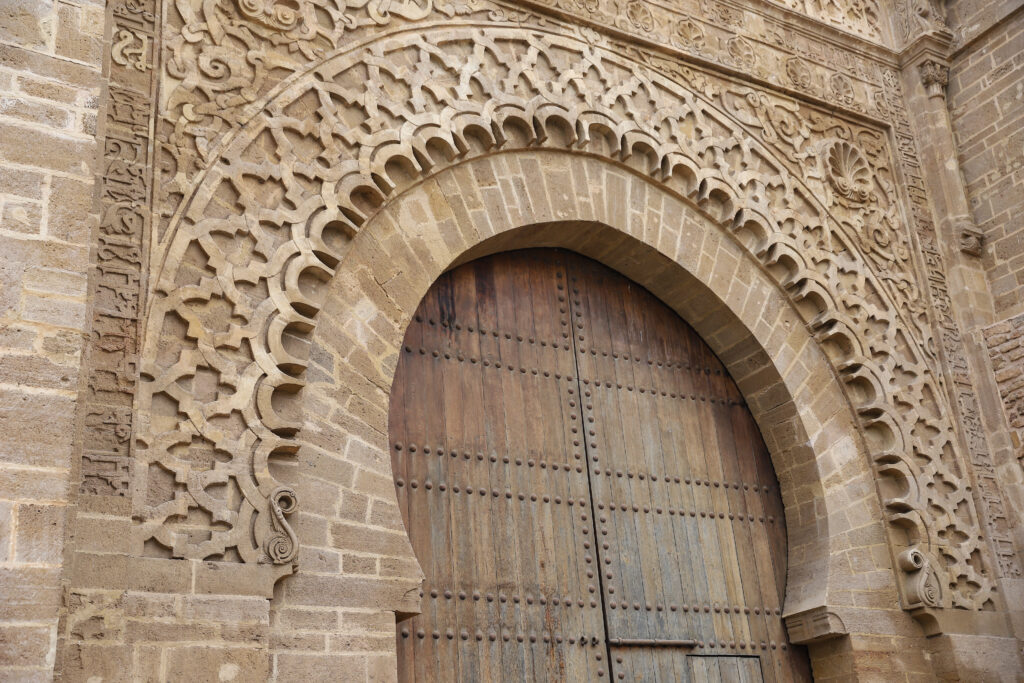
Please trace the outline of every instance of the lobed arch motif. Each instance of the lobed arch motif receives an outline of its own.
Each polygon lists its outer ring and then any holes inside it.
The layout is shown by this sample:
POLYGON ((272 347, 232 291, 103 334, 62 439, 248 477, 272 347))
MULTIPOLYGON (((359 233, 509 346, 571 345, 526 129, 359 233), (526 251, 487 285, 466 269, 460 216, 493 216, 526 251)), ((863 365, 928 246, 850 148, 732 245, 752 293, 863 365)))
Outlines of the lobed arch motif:
POLYGON ((748 249, 787 294, 830 359, 861 422, 890 526, 890 541, 903 575, 905 607, 985 608, 994 593, 974 503, 932 344, 930 323, 920 295, 884 136, 777 96, 665 61, 622 55, 575 38, 536 30, 481 25, 394 33, 326 59, 289 83, 223 145, 172 221, 158 253, 147 314, 141 368, 133 501, 139 552, 291 566, 298 543, 285 518, 298 502, 270 473, 271 458, 296 452, 302 417, 296 394, 302 388, 309 334, 316 324, 321 283, 333 277, 362 227, 389 199, 441 168, 490 153, 548 147, 601 157, 651 178, 698 208, 748 249))

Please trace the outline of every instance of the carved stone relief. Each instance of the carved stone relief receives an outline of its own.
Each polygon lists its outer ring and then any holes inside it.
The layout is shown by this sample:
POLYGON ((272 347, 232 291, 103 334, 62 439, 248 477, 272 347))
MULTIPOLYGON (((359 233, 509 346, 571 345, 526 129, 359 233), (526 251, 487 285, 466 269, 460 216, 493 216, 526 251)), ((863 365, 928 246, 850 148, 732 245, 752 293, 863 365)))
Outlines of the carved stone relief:
POLYGON ((1003 500, 996 477, 994 464, 986 439, 977 398, 972 384, 960 329, 953 317, 951 299, 946 282, 946 278, 914 138, 905 108, 902 88, 898 74, 890 69, 885 78, 887 105, 892 113, 897 150, 910 200, 911 216, 925 267, 925 278, 935 333, 940 342, 939 351, 954 385, 946 389, 953 397, 976 483, 976 497, 987 538, 996 557, 996 570, 1000 577, 1019 577, 1023 573, 1015 551, 1003 500))
POLYGON ((948 80, 948 74, 949 70, 948 66, 935 60, 926 60, 919 65, 919 69, 922 82, 929 97, 943 97, 948 80))
POLYGON ((100 220, 95 271, 91 284, 94 307, 91 337, 85 350, 88 378, 84 396, 84 425, 80 493, 94 495, 128 497, 131 471, 132 406, 138 374, 138 322, 140 317, 144 274, 144 242, 150 215, 151 132, 156 85, 153 58, 158 19, 153 0, 125 0, 108 6, 115 28, 110 51, 110 68, 105 115, 102 126, 103 145, 99 181, 100 220))
MULTIPOLYGON (((139 524, 136 546, 171 556, 289 565, 299 548, 287 518, 299 504, 293 492, 272 479, 267 462, 294 452, 300 417, 294 408, 305 365, 302 341, 315 323, 317 302, 304 293, 305 278, 330 278, 351 238, 382 203, 414 179, 472 155, 546 144, 606 156, 665 182, 721 220, 773 271, 812 325, 847 387, 873 451, 907 607, 987 608, 992 593, 979 517, 996 552, 999 575, 1020 576, 949 298, 899 85, 885 59, 843 49, 749 7, 712 0, 663 6, 637 0, 543 0, 540 4, 890 123, 928 277, 917 273, 886 133, 850 123, 793 100, 697 71, 680 61, 557 18, 481 0, 322 0, 169 1, 161 53, 154 0, 126 0, 112 5, 111 84, 108 96, 93 339, 89 342, 82 493, 131 498, 139 524), (151 205, 156 213, 144 354, 137 354, 151 205), (963 422, 976 481, 973 495, 953 420, 963 422), (131 403, 140 369, 138 455, 133 457, 131 403), (951 389, 936 370, 941 357, 954 371, 951 389), (155 163, 158 176, 153 200, 148 171, 155 163), (160 76, 160 118, 152 120, 160 76), (371 31, 381 39, 356 48, 371 31), (429 33, 435 18, 445 30, 429 33)), ((872 40, 881 37, 875 4, 794 0, 790 7, 872 40)))
POLYGON ((897 37, 905 44, 910 42, 920 35, 935 32, 948 33, 944 5, 940 0, 896 0, 893 5, 893 14, 897 37))
MULTIPOLYGON (((847 387, 871 446, 897 552, 909 549, 934 569, 939 607, 984 608, 992 595, 974 503, 941 378, 933 373, 932 324, 921 295, 885 135, 773 94, 693 70, 674 60, 616 46, 625 58, 592 40, 549 33, 539 17, 529 31, 507 27, 508 14, 492 12, 491 25, 398 33, 326 60, 290 83, 260 111, 245 109, 256 93, 227 92, 241 103, 214 111, 215 93, 209 86, 179 89, 170 100, 184 160, 209 169, 191 190, 192 174, 175 171, 183 201, 166 229, 148 317, 142 368, 134 504, 140 523, 137 542, 155 541, 174 557, 288 563, 294 555, 294 540, 285 517, 296 501, 269 476, 269 459, 293 452, 301 421, 290 398, 303 385, 303 340, 315 323, 318 302, 303 289, 306 278, 329 279, 352 237, 388 197, 433 170, 476 154, 541 145, 580 150, 631 165, 688 197, 738 236, 779 280, 815 331, 847 387), (219 145, 206 145, 231 127, 240 129, 219 145)), ((203 49, 183 40, 174 58, 201 60, 203 49)), ((751 56, 736 40, 736 60, 751 56)))
MULTIPOLYGON (((276 84, 367 31, 395 28, 430 17, 447 19, 451 23, 475 21, 557 25, 586 39, 597 33, 576 23, 523 10, 523 4, 561 11, 594 24, 630 34, 633 38, 740 70, 745 73, 851 109, 887 119, 881 80, 886 61, 845 49, 828 38, 772 18, 746 4, 731 5, 721 0, 695 0, 692 5, 596 0, 552 0, 508 6, 485 0, 361 0, 345 2, 341 11, 333 0, 300 0, 285 23, 264 18, 275 4, 251 0, 215 3, 174 2, 168 11, 165 68, 162 85, 164 104, 157 130, 161 150, 157 229, 159 236, 196 176, 211 163, 219 138, 245 121, 276 84), (795 85, 786 75, 786 60, 801 57, 809 75, 795 85)), ((799 0, 806 3, 836 8, 842 4, 799 0)))
MULTIPOLYGON (((705 0, 701 2, 677 2, 661 4, 647 0, 536 0, 535 4, 547 6, 572 14, 584 13, 603 25, 624 28, 627 23, 646 33, 664 26, 663 18, 675 10, 695 15, 715 17, 735 26, 742 23, 743 5, 705 0)), ((884 36, 878 4, 875 0, 770 0, 772 3, 869 40, 880 42, 884 36)))

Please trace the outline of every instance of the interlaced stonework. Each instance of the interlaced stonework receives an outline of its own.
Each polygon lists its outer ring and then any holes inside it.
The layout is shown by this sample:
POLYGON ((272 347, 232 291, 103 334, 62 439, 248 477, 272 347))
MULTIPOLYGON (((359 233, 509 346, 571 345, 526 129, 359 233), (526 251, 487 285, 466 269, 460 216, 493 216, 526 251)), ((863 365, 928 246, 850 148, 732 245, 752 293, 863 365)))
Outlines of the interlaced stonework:
POLYGON ((301 420, 278 395, 299 390, 306 360, 297 341, 315 327, 318 302, 302 290, 303 279, 329 279, 345 256, 346 245, 378 207, 410 183, 452 162, 497 150, 552 146, 623 160, 696 202, 714 221, 732 230, 788 290, 846 382, 872 444, 887 506, 900 543, 923 552, 940 585, 932 606, 982 607, 991 596, 977 518, 944 387, 933 374, 932 332, 889 164, 891 153, 883 135, 768 93, 655 59, 627 61, 615 49, 550 33, 541 21, 527 33, 528 16, 509 29, 499 14, 478 25, 390 36, 317 65, 288 86, 224 143, 171 220, 154 257, 154 289, 142 353, 140 398, 135 505, 141 524, 139 543, 154 538, 176 557, 220 558, 233 549, 241 561, 290 563, 296 554, 291 546, 270 552, 290 530, 270 499, 279 485, 269 475, 267 459, 291 451, 301 420), (210 516, 209 539, 191 543, 198 530, 188 511, 198 506, 210 516))
POLYGON ((630 264, 659 253, 676 267, 646 284, 675 308, 709 316, 697 326, 734 375, 765 435, 782 487, 791 540, 785 614, 792 642, 810 643, 816 678, 856 679, 882 657, 905 679, 1007 680, 1020 664, 1015 626, 1024 587, 1018 548, 1022 397, 1021 317, 998 322, 985 283, 984 234, 975 227, 961 182, 945 102, 950 50, 969 50, 974 38, 950 32, 941 3, 919 1, 528 0, 109 0, 107 8, 88 323, 84 342, 57 636, 46 659, 14 668, 52 670, 69 680, 324 678, 394 676, 394 613, 416 612, 419 571, 397 510, 387 450, 387 397, 405 324, 435 276, 491 237, 529 225, 542 242, 603 254, 628 236, 630 264), (582 174, 622 184, 623 219, 568 198, 582 174), (671 285, 692 279, 711 292, 722 314, 702 313, 671 285), (646 212, 669 225, 673 216, 699 236, 691 243, 642 217, 646 212), (600 237, 572 238, 588 223, 600 237))

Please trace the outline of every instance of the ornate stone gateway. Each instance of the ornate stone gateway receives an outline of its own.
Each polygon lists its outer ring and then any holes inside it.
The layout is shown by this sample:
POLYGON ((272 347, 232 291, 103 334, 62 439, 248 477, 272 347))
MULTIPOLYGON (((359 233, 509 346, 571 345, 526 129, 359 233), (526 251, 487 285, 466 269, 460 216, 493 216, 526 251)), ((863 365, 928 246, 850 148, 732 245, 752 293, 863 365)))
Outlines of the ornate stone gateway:
POLYGON ((0 90, 14 89, 0 124, 0 185, 0 240, 17 265, 0 264, 0 386, 20 398, 0 402, 0 426, 29 425, 0 458, 1 592, 28 654, 11 660, 17 675, 66 680, 378 680, 402 672, 471 678, 491 667, 539 678, 562 667, 586 677, 799 679, 804 645, 819 679, 897 671, 909 680, 976 680, 1020 669, 1024 476, 998 398, 1016 396, 1017 323, 980 333, 995 320, 982 266, 992 251, 970 221, 943 93, 958 87, 940 4, 935 0, 299 0, 65 0, 12 5, 51 15, 18 51, 0 35, 0 90), (29 144, 26 115, 53 129, 29 144), (569 250, 530 258, 507 254, 530 247, 569 250), (1006 357, 996 379, 982 345, 1006 357), (426 293, 431 312, 410 323, 426 293), (586 255, 636 284, 580 260, 586 255))
POLYGON ((424 298, 407 332, 392 392, 390 415, 392 460, 399 505, 425 576, 422 613, 398 625, 400 680, 493 680, 662 680, 795 681, 811 679, 805 649, 789 645, 781 616, 786 569, 786 535, 778 485, 764 444, 738 389, 722 365, 693 329, 645 290, 602 265, 566 251, 528 250, 504 253, 471 262, 443 275, 424 298))

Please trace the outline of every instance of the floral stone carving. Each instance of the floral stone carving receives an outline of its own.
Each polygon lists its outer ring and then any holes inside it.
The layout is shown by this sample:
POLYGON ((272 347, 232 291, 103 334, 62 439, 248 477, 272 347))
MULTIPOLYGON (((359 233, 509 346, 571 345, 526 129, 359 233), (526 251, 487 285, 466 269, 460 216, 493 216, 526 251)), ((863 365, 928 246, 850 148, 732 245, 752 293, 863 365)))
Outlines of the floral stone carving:
POLYGON ((893 186, 885 137, 764 92, 712 78, 675 63, 664 72, 571 37, 498 24, 406 32, 333 55, 294 79, 214 150, 200 182, 189 189, 164 238, 148 316, 139 403, 138 466, 133 495, 142 540, 157 542, 177 557, 289 562, 292 538, 284 518, 295 503, 268 472, 271 458, 293 453, 301 418, 289 397, 302 388, 306 362, 301 341, 316 324, 318 304, 299 283, 332 277, 352 239, 389 197, 434 171, 473 155, 544 146, 599 155, 652 176, 737 234, 800 307, 846 385, 870 444, 896 549, 917 548, 936 571, 942 607, 981 608, 993 593, 970 488, 941 380, 935 377, 930 323, 922 305, 893 186), (834 171, 820 172, 820 145, 829 139, 835 152, 834 171), (203 538, 194 533, 206 514, 213 521, 203 538), (880 188, 868 196, 864 164, 880 188))

